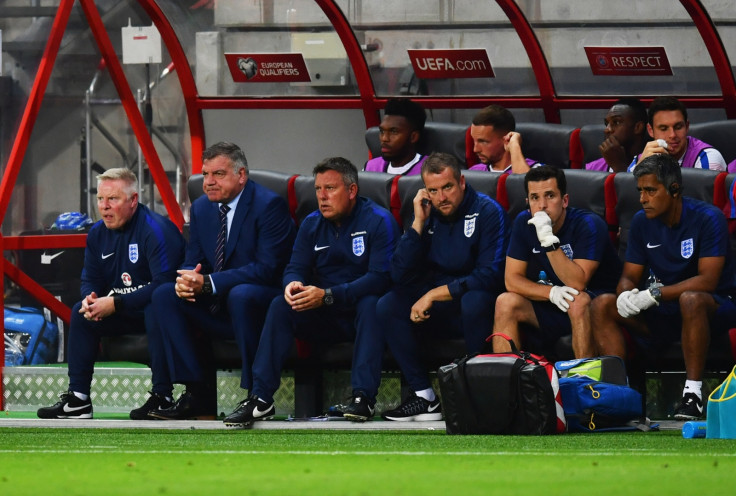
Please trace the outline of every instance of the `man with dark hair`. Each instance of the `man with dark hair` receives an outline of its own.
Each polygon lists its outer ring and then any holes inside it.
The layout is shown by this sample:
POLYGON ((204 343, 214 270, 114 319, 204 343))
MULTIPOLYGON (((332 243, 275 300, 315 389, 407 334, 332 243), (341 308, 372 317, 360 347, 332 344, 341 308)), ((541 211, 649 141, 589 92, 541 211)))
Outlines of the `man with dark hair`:
MULTIPOLYGON (((529 170, 525 178, 528 210, 521 212, 514 221, 506 259, 505 278, 507 292, 498 297, 495 308, 494 331, 509 335, 518 347, 538 352, 550 349, 560 337, 572 333, 573 350, 577 358, 594 356, 590 326, 590 302, 597 294, 613 291, 621 271, 621 263, 609 238, 606 222, 594 213, 570 207, 564 172, 552 165, 529 170), (521 336, 519 331, 522 324, 525 332, 521 336)), ((508 341, 494 337, 494 352, 508 351, 508 341)))
POLYGON ((637 98, 620 98, 609 110, 604 119, 605 128, 604 132, 605 138, 599 147, 602 157, 585 165, 585 169, 613 172, 625 172, 635 159, 643 150, 648 141, 647 128, 648 119, 645 105, 637 98))
POLYGON ((369 160, 364 167, 364 171, 385 172, 396 175, 416 175, 420 173, 422 163, 426 157, 420 154, 416 150, 424 128, 426 119, 426 114, 424 109, 420 104, 409 99, 389 99, 384 110, 384 116, 379 126, 379 136, 381 148, 381 156, 369 160))
POLYGON ((648 351, 655 351, 681 339, 687 377, 681 403, 675 412, 675 419, 689 420, 701 417, 703 412, 702 379, 711 334, 724 332, 736 323, 736 274, 730 248, 725 217, 719 209, 707 203, 682 196, 682 176, 677 160, 665 153, 652 155, 641 161, 634 171, 642 209, 632 219, 623 271, 615 293, 600 296, 593 301, 593 335, 600 354, 626 357, 626 342, 619 325, 633 333, 638 344, 648 351))
POLYGON ((146 415, 150 418, 169 420, 214 418, 215 414, 210 382, 214 375, 203 356, 200 343, 195 338, 195 332, 235 338, 242 359, 241 386, 245 390, 253 387, 251 369, 267 308, 272 298, 280 293, 279 280, 290 253, 295 234, 295 228, 284 199, 249 179, 247 161, 241 149, 236 144, 220 142, 204 150, 202 171, 204 195, 193 202, 190 211, 190 235, 184 263, 175 282, 163 285, 153 295, 159 331, 163 335, 170 374, 174 383, 185 384, 186 390, 174 404, 165 409, 162 399, 152 396, 146 415))
MULTIPOLYGON (((155 331, 155 313, 151 302, 152 294, 158 286, 174 279, 176 268, 183 258, 184 241, 177 227, 171 222, 138 202, 138 182, 134 173, 126 168, 113 168, 98 176, 97 203, 101 218, 90 230, 87 238, 81 282, 82 300, 72 308, 69 333, 68 360, 69 389, 54 406, 39 409, 37 413, 40 418, 93 418, 93 410, 90 392, 95 360, 99 349, 101 336, 147 332, 153 384, 152 396, 171 397, 173 387, 167 368, 161 338, 155 331)), ((136 410, 130 416, 135 418, 136 410)))
POLYGON ((639 162, 652 155, 660 153, 669 155, 679 163, 680 167, 707 169, 721 171, 727 171, 727 166, 720 152, 708 144, 688 135, 689 125, 687 110, 684 104, 674 97, 662 96, 654 99, 648 110, 648 121, 647 130, 653 140, 646 144, 643 151, 629 167, 628 171, 633 171, 639 162))
POLYGON ((497 295, 503 290, 503 265, 509 230, 507 214, 499 204, 485 195, 479 194, 466 182, 457 159, 446 153, 432 153, 422 166, 422 177, 425 187, 419 190, 413 200, 414 220, 399 242, 391 264, 391 273, 395 287, 379 300, 376 310, 390 349, 415 394, 397 408, 382 414, 385 420, 406 421, 441 420, 441 408, 417 350, 417 334, 456 335, 464 337, 468 353, 479 351, 492 329, 492 308, 497 295))
POLYGON ((531 168, 542 164, 534 160, 525 158, 521 148, 522 139, 520 134, 515 131, 515 120, 513 114, 507 109, 501 106, 493 104, 480 110, 473 118, 470 133, 474 143, 474 151, 481 163, 471 166, 469 170, 479 170, 502 173, 525 173, 531 168))
POLYGON ((342 413, 352 421, 365 421, 373 418, 375 401, 380 381, 384 342, 375 315, 376 301, 390 286, 389 263, 399 232, 398 225, 390 213, 369 199, 359 196, 357 168, 345 158, 337 157, 323 160, 314 168, 315 186, 319 209, 306 217, 299 229, 291 258, 283 276, 284 291, 271 302, 253 367, 254 385, 250 395, 223 421, 228 426, 249 426, 255 421, 272 417, 275 413, 273 396, 280 384, 282 366, 296 337, 316 344, 355 341, 352 365, 352 400, 342 413))

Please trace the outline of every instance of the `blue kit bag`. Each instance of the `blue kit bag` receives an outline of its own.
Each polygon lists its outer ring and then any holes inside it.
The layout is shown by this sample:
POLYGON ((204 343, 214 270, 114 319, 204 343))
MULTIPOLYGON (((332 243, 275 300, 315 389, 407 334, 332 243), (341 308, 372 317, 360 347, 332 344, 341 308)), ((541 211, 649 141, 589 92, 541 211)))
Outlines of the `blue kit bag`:
POLYGON ((610 356, 559 362, 554 365, 562 376, 559 381, 563 407, 568 423, 568 432, 593 432, 617 430, 647 430, 651 428, 646 420, 641 427, 632 423, 641 419, 643 415, 641 393, 629 387, 624 364, 620 358, 610 356))
POLYGON ((5 347, 5 366, 16 365, 30 365, 51 363, 56 361, 58 349, 58 328, 56 324, 46 320, 39 309, 28 307, 14 308, 4 307, 5 347))

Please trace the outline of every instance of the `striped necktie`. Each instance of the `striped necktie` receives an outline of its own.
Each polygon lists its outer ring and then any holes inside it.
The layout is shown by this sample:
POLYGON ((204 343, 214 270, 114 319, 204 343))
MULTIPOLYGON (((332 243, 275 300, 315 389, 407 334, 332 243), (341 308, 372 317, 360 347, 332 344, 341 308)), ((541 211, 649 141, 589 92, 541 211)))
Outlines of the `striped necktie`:
POLYGON ((224 204, 221 205, 219 210, 220 228, 218 234, 215 255, 215 263, 214 272, 218 272, 222 270, 224 266, 225 256, 225 247, 227 240, 227 235, 228 231, 227 226, 227 214, 231 208, 224 204))
MULTIPOLYGON (((230 207, 224 204, 222 204, 219 209, 220 228, 218 234, 215 252, 215 263, 214 272, 218 272, 222 270, 224 266, 225 256, 225 248, 227 240, 227 235, 228 231, 227 226, 227 214, 230 209, 230 207)), ((215 296, 215 301, 210 306, 210 311, 213 315, 218 312, 220 307, 219 299, 215 296)))

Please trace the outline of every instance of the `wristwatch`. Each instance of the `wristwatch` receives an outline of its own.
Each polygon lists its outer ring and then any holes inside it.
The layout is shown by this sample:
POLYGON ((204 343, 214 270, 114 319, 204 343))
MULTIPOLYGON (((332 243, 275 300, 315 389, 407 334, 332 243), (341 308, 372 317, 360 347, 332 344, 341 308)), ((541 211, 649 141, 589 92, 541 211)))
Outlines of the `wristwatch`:
POLYGON ((331 288, 327 288, 326 290, 325 288, 325 293, 322 300, 324 305, 329 306, 333 304, 334 302, 334 297, 331 288))
POLYGON ((556 250, 561 247, 559 242, 554 242, 554 243, 547 247, 545 247, 545 252, 551 252, 556 250))
POLYGON ((650 294, 655 300, 658 304, 661 300, 661 291, 659 287, 653 287, 649 289, 650 294))
POLYGON ((202 293, 208 295, 209 295, 213 293, 212 281, 210 275, 205 275, 203 276, 203 280, 202 293))

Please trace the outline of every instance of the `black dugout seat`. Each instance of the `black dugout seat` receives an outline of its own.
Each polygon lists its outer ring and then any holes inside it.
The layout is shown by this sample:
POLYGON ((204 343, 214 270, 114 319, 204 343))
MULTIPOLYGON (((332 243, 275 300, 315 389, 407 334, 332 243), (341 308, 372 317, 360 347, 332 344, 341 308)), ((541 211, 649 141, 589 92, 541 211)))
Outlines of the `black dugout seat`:
POLYGON ((720 151, 727 164, 736 159, 736 120, 725 120, 721 121, 713 121, 695 124, 690 125, 688 134, 705 142, 720 151))
MULTIPOLYGON (((459 160, 461 164, 465 164, 465 133, 468 125, 440 122, 426 122, 425 127, 417 147, 417 151, 424 155, 428 155, 433 152, 441 152, 448 153, 454 156, 459 160)), ((380 157, 381 151, 378 126, 374 126, 366 130, 365 135, 365 140, 372 157, 380 157)), ((356 164, 360 169, 364 164, 356 164)))
POLYGON ((585 125, 580 128, 579 138, 583 156, 582 164, 582 168, 584 168, 586 164, 602 157, 599 147, 606 137, 604 133, 605 127, 603 124, 591 124, 589 125, 585 125))

